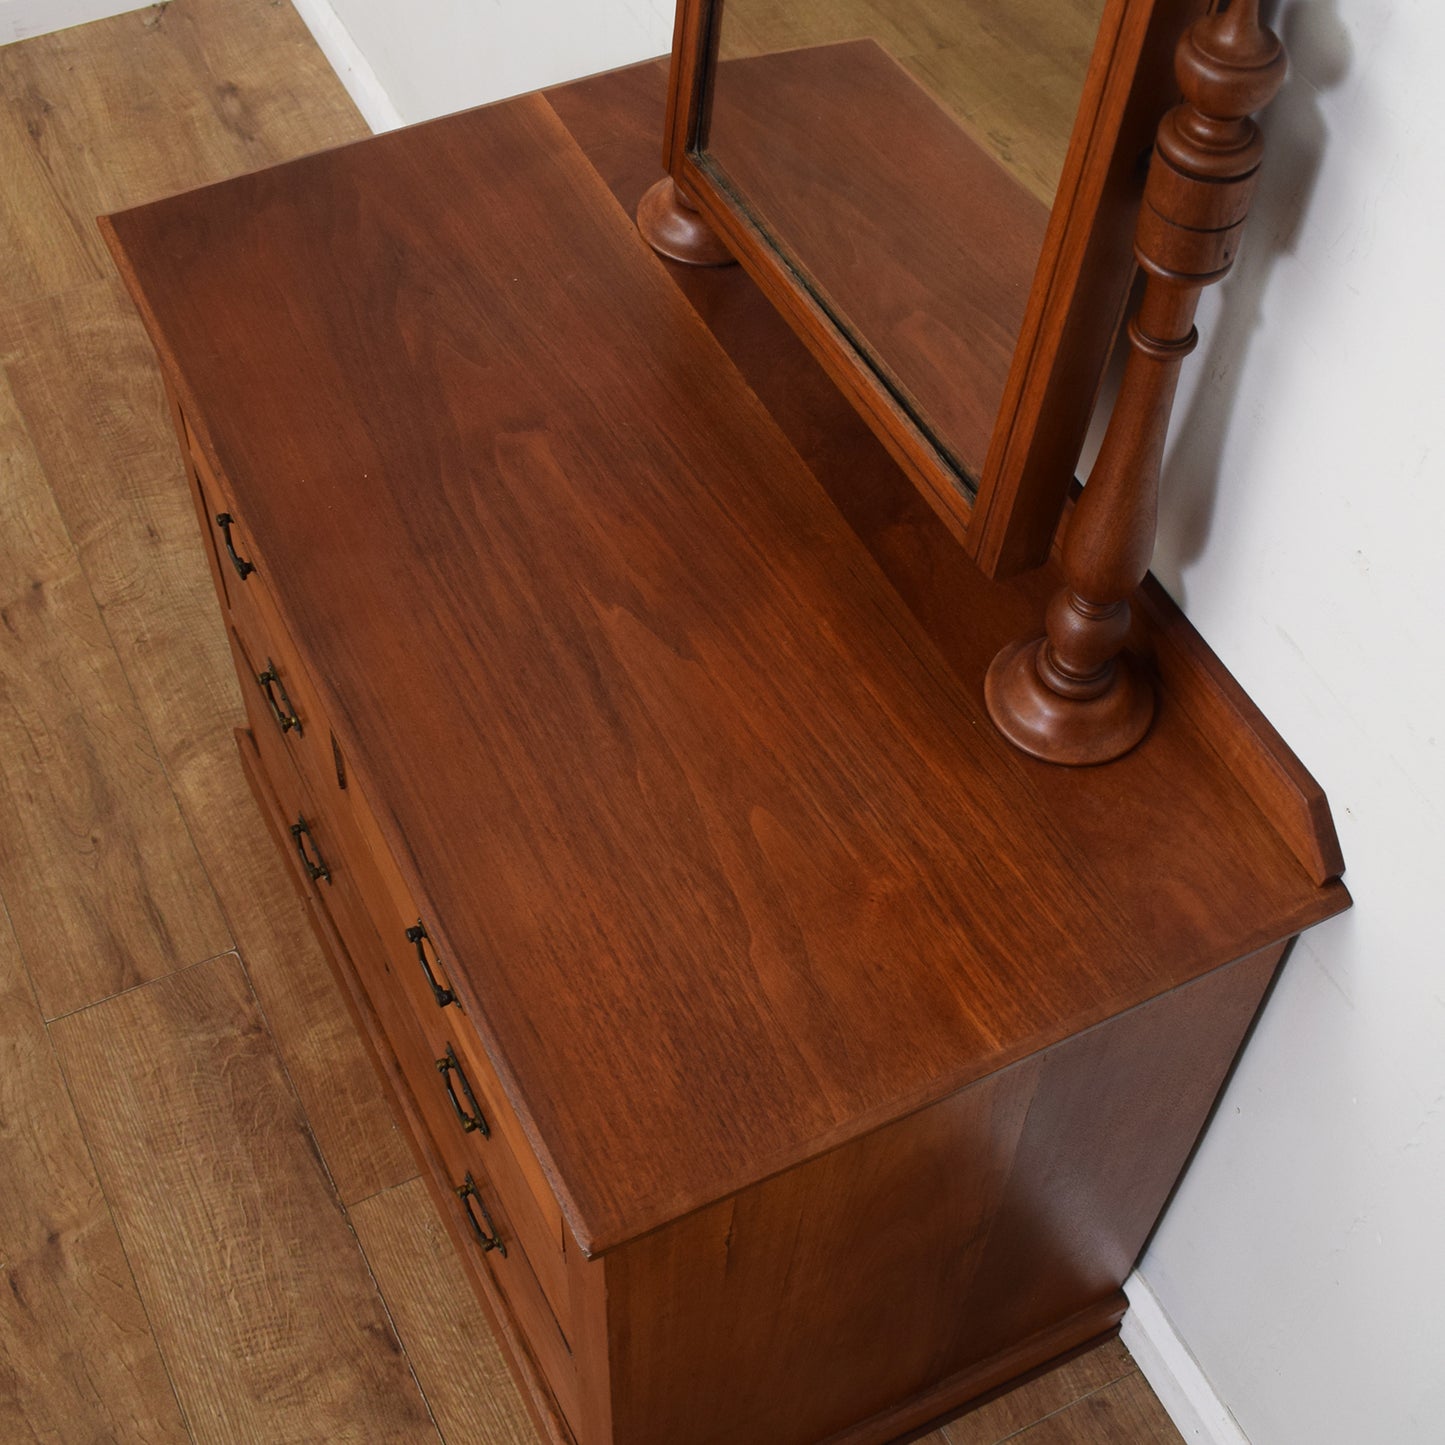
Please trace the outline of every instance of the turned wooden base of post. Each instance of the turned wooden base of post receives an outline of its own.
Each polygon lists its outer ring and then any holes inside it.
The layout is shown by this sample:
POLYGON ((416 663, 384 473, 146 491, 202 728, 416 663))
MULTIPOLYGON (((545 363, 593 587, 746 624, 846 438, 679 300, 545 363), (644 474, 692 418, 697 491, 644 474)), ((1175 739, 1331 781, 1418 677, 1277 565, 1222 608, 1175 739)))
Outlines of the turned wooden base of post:
POLYGON ((1041 637, 1009 645, 996 656, 985 677, 985 696, 990 716, 1000 731, 1015 746, 1041 760, 1062 765, 1078 766, 1108 762, 1128 752, 1142 740, 1154 716, 1155 700, 1152 685, 1126 653, 1114 658, 1109 684, 1095 697, 1064 696, 1045 683, 1040 673, 1041 653, 1048 641, 1041 637))
POLYGON ((645 192, 638 206, 637 225, 644 238, 660 254, 685 264, 707 266, 732 264, 735 258, 692 205, 689 198, 677 187, 671 176, 665 176, 645 192))

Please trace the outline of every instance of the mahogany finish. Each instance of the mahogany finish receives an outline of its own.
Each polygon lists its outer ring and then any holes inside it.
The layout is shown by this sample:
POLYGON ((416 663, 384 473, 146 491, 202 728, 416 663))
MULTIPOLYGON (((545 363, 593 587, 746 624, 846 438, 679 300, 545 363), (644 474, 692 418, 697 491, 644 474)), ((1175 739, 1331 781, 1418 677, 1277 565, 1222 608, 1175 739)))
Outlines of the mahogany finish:
POLYGON ((720 63, 709 120, 707 167, 716 182, 743 202, 843 333, 887 363, 879 366, 896 404, 930 432, 970 495, 977 485, 1013 358, 1048 220, 1048 208, 971 138, 913 77, 872 40, 857 40, 720 63))
POLYGON ((731 265, 734 259, 723 243, 700 216, 695 205, 670 176, 663 176, 644 194, 637 207, 637 222, 640 230, 653 249, 672 260, 691 265, 731 265))
MULTIPOLYGON (((783 260, 766 228, 715 174, 706 154, 718 0, 683 0, 678 12, 664 132, 664 166, 695 202, 702 216, 791 325, 987 575, 1007 577, 1043 563, 1049 552, 1133 273, 1127 240, 1137 213, 1141 183, 1139 159, 1149 148, 1160 115, 1176 97, 1167 60, 1184 25, 1204 10, 1208 0, 1107 0, 1054 206, 1036 258, 999 406, 992 365, 973 365, 992 389, 972 401, 985 415, 988 442, 979 473, 964 444, 928 429, 878 372, 890 366, 877 338, 842 328, 783 260), (950 454, 976 469, 977 498, 950 454)), ((872 225, 889 225, 888 197, 913 167, 925 163, 935 136, 915 134, 892 108, 879 116, 860 106, 852 127, 875 122, 870 161, 851 178, 856 207, 872 225)), ((935 219, 941 235, 957 234, 977 220, 973 205, 957 206, 954 184, 944 183, 935 219)))
MULTIPOLYGON (((1061 578, 1051 565, 1002 585, 986 583, 872 434, 759 289, 738 272, 671 267, 672 274, 924 628, 960 676, 981 679, 997 649, 1041 614, 1061 578)), ((1240 786, 1316 885, 1338 878, 1345 868, 1324 793, 1151 575, 1134 600, 1130 646, 1158 675, 1165 698, 1159 728, 1188 727, 1190 740, 1168 750, 1167 771, 1147 778, 1132 771, 1141 764, 1138 754, 1115 780, 1093 775, 1083 785, 1089 794, 1107 795, 1119 826, 1094 835, 1089 849, 1097 859, 1114 855, 1118 836, 1153 833, 1162 857, 1193 857, 1190 827, 1181 828, 1167 807, 1139 811, 1139 799, 1171 796, 1173 776, 1189 775, 1186 791, 1209 797, 1240 786)), ((656 173, 649 163, 650 118, 663 110, 668 70, 660 61, 550 90, 547 97, 625 210, 631 213, 656 173)), ((1045 789, 1045 806, 1063 813, 1077 810, 1079 783, 1065 774, 1032 771, 1034 785, 1045 789)), ((1107 880, 1128 907, 1145 907, 1161 880, 1131 875, 1126 863, 1107 880)), ((1233 907, 1221 894, 1217 907, 1233 907)))
MULTIPOLYGON (((1165 708, 1145 746, 1102 773, 1044 769, 997 738, 981 704, 984 665, 1058 582, 1053 570, 1006 586, 985 583, 737 267, 685 272, 690 305, 627 220, 643 189, 662 77, 645 68, 439 121, 111 218, 109 237, 171 380, 228 619, 247 659, 272 658, 305 729, 280 729, 252 676, 244 751, 256 790, 399 1102, 436 1195, 552 1440, 604 1445, 888 1440, 1108 1330, 1122 1309, 1117 1291, 1178 1174, 1289 936, 1348 905, 1339 882, 1318 886, 1296 854, 1305 835, 1326 858, 1333 841, 1317 790, 1284 748, 1223 698, 1206 737, 1189 708, 1165 708), (1317 810, 1308 824, 1234 774, 1237 758, 1267 759, 1317 810), (434 1060, 450 1040, 491 1132, 459 1126, 434 1060), (437 1004, 402 922, 424 920, 429 963, 457 998, 437 1004), (213 519, 223 509, 252 572, 239 578, 213 519)), ((1200 644, 1163 602, 1159 646, 1181 660, 1200 644)))
POLYGON ((1150 682, 1121 651, 1130 629, 1129 598, 1146 574, 1155 538, 1160 465, 1180 367, 1198 339, 1192 322, 1201 289, 1225 275, 1233 261, 1263 151, 1262 134, 1248 115, 1270 101, 1284 78, 1285 56, 1277 36, 1259 25, 1257 0, 1236 0, 1228 10, 1197 21, 1179 43, 1176 68, 1184 99, 1162 122, 1136 234, 1135 254, 1148 279, 1138 312, 1129 324, 1129 358, 1098 460, 1069 525, 1063 555, 1066 583, 1048 607, 1046 638, 1012 645, 996 658, 986 682, 990 714, 1005 736, 1024 750, 1047 761, 1075 765, 1110 761, 1138 744, 1155 710, 1150 682))

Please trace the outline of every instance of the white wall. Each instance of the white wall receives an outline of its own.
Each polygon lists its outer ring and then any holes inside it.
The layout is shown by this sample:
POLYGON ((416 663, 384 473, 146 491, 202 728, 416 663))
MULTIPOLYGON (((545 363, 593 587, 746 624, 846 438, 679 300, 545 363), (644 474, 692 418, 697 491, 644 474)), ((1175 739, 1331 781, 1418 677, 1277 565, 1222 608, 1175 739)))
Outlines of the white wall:
POLYGON ((0 45, 139 9, 146 8, 145 0, 0 0, 0 45))
POLYGON ((344 81, 350 68, 359 73, 354 98, 373 129, 419 121, 670 51, 674 8, 670 0, 293 0, 344 81))
POLYGON ((1419 0, 1291 0, 1279 12, 1294 64, 1290 83, 1267 117, 1267 169, 1238 268, 1200 315, 1202 341, 1177 412, 1156 567, 1198 627, 1327 788, 1342 841, 1356 909, 1304 938, 1289 963, 1198 1157, 1142 1264, 1143 1274, 1253 1445, 1440 1445, 1445 1437, 1445 928, 1436 907, 1445 897, 1445 572, 1445 374, 1436 347, 1445 330, 1445 172, 1435 143, 1445 10, 1419 0))
MULTIPOLYGON (((1356 910, 1310 934, 1295 951, 1209 1133, 1141 1267, 1148 1285, 1253 1445, 1440 1445, 1445 1436, 1445 928, 1434 907, 1445 895, 1445 647, 1441 640, 1445 531, 1445 374, 1436 349, 1445 332, 1445 175, 1437 140, 1445 10, 1428 0, 1284 0, 1280 23, 1293 54, 1293 76, 1266 121, 1271 153, 1239 267, 1201 308, 1201 335, 1176 411, 1156 567, 1203 633, 1328 789, 1342 838, 1356 910)), ((667 50, 672 19, 666 0, 330 0, 403 117, 416 119, 667 50)), ((327 0, 298 0, 310 19, 327 0)))

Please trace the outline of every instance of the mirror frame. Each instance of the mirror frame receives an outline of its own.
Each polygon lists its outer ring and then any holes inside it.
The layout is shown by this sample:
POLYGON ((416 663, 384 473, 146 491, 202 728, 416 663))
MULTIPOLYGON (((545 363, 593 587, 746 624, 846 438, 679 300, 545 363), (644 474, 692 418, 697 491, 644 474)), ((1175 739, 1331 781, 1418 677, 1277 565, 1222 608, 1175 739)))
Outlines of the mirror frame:
POLYGON ((679 0, 672 49, 663 161, 671 177, 800 337, 987 576, 1005 577, 1042 563, 1049 555, 1134 274, 1132 237, 1158 118, 1179 98, 1171 60, 1187 24, 1214 7, 1209 0, 1106 0, 1013 360, 974 500, 934 440, 900 405, 875 369, 807 290, 751 217, 717 184, 699 158, 706 145, 707 99, 715 73, 724 0, 679 0))

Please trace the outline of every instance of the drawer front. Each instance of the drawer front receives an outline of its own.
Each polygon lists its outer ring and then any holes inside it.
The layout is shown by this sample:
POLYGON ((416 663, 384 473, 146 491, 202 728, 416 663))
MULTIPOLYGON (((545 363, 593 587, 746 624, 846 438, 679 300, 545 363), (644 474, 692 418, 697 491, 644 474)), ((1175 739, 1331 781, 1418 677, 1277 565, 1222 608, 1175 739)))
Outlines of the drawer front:
POLYGON ((182 410, 176 406, 175 415, 202 527, 207 534, 214 575, 230 624, 239 635, 249 662, 240 679, 248 698, 259 687, 271 724, 284 735, 297 767, 311 779, 317 798, 325 797, 340 770, 339 754, 319 702, 317 691, 282 620, 263 558, 259 555, 246 522, 245 513, 209 465, 182 410))
POLYGON ((205 539, 214 582, 223 606, 229 614, 242 599, 243 591, 256 575, 249 533, 239 515, 228 506, 210 471, 203 471, 192 454, 185 453, 186 470, 202 533, 205 539))
POLYGON ((450 1180, 452 1205, 458 1216, 459 1232, 507 1299, 522 1334, 565 1419, 576 1433, 582 1417, 579 1374, 569 1346, 562 1336, 526 1254, 505 1213, 505 1207, 486 1175, 469 1172, 450 1180))
POLYGON ((289 698, 289 692, 282 691, 282 684, 267 680, 266 663, 259 662, 250 642, 232 620, 227 630, 238 675, 247 723, 268 774, 279 793, 287 788, 282 777, 293 776, 299 781, 300 774, 295 749, 294 730, 285 730, 275 718, 272 697, 289 698))
POLYGON ((350 778, 345 792, 337 797, 334 785, 328 805, 343 822, 341 829, 360 888, 394 974, 436 1060, 451 1047, 488 1122, 488 1169, 525 1244, 553 1309, 565 1325, 571 1310, 565 1255, 570 1241, 559 1207, 487 1055, 466 1016, 464 1004, 454 995, 446 950, 439 950, 427 923, 395 865, 360 786, 350 778))
MULTIPOLYGON (((414 909, 393 907, 387 912, 372 914, 393 975, 400 979, 409 1010, 435 1061, 450 1056, 453 1061, 437 1078, 439 1099, 452 1113, 450 1094, 465 1102, 468 1095, 488 1126, 481 1148, 488 1171, 514 1225, 522 1238, 553 1309, 565 1329, 572 1313, 566 1259, 569 1236, 555 1200, 459 1000, 451 996, 446 954, 438 952, 420 914, 414 909)), ((394 897, 381 881, 364 874, 387 854, 368 850, 360 857, 365 896, 371 901, 394 897)), ((453 1117, 452 1127, 459 1131, 463 1125, 453 1117)))
POLYGON ((425 1037, 408 1009, 388 1002, 395 992, 395 974, 367 920, 356 925, 346 880, 338 878, 338 887, 324 900, 351 950, 362 984, 385 1023, 389 1040, 409 1084, 420 1122, 443 1164, 449 1204, 467 1248, 506 1299, 534 1357, 568 1419, 577 1419, 578 1377, 567 1330, 540 1282, 539 1262, 509 1211, 508 1200, 493 1171, 505 1156, 497 1152, 494 1122, 481 1104, 452 1044, 438 1046, 425 1037))

